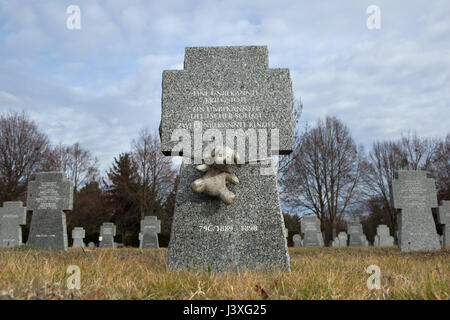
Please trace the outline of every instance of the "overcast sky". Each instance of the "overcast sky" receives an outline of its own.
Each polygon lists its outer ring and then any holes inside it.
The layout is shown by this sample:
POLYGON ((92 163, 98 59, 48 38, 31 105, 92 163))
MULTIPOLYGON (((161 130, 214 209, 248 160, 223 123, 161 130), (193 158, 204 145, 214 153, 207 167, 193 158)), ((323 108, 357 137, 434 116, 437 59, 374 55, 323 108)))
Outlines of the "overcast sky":
POLYGON ((422 136, 432 137, 445 136, 450 127, 450 1, 298 1, 252 1, 248 0, 206 1, 123 1, 113 0, 59 1, 0 0, 0 112, 25 110, 49 136, 52 142, 70 144, 78 141, 98 157, 104 170, 111 164, 113 157, 130 149, 130 143, 142 128, 149 127, 156 130, 160 121, 161 74, 164 69, 182 69, 185 46, 249 45, 269 45, 269 67, 283 67, 291 70, 295 98, 301 98, 304 105, 303 121, 311 122, 326 115, 337 116, 349 126, 357 143, 369 146, 374 139, 396 138, 409 129, 415 130, 422 136), (70 30, 66 27, 67 7, 75 3, 81 8, 81 30, 70 30), (366 25, 368 5, 378 5, 381 11, 381 29, 369 30, 366 25))

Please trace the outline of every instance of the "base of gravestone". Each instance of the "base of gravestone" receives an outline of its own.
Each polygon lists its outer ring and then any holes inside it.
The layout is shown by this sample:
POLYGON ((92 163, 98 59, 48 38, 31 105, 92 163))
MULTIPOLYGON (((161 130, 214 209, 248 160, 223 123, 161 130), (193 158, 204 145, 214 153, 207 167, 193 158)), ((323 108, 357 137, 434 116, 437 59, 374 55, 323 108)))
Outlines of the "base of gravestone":
POLYGON ((424 251, 431 251, 440 250, 441 247, 433 219, 431 209, 417 207, 419 208, 415 208, 415 215, 402 213, 398 214, 398 227, 399 231, 398 236, 398 250, 403 252, 424 251))
POLYGON ((27 244, 32 247, 42 249, 51 249, 67 251, 68 249, 68 245, 66 221, 66 217, 65 213, 59 210, 49 210, 44 212, 40 211, 33 212, 27 244))
POLYGON ((168 252, 168 267, 175 270, 186 269, 207 269, 219 272, 231 270, 277 268, 286 271, 290 271, 289 253, 287 247, 287 241, 284 234, 284 222, 280 205, 276 174, 269 168, 270 174, 261 174, 261 169, 267 170, 267 165, 255 164, 247 164, 239 168, 233 167, 232 172, 236 174, 240 181, 239 185, 228 185, 229 189, 236 195, 235 202, 230 205, 226 205, 217 199, 200 194, 195 194, 191 191, 190 184, 202 175, 196 171, 195 165, 187 165, 183 163, 180 170, 180 178, 177 192, 175 209, 168 252))

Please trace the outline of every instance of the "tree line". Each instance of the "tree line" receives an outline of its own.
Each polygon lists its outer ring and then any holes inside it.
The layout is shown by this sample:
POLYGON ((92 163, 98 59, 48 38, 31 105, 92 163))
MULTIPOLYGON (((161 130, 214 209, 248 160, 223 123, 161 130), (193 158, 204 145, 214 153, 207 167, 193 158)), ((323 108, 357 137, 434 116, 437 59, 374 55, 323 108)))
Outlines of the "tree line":
MULTIPOLYGON (((288 156, 280 157, 278 173, 280 197, 285 211, 284 218, 290 237, 300 231, 299 214, 314 214, 320 219, 325 243, 329 243, 341 231, 346 231, 345 221, 351 219, 360 219, 368 239, 372 242, 379 224, 387 224, 395 238, 397 229, 396 210, 392 207, 390 185, 396 170, 426 170, 436 181, 438 201, 450 199, 450 133, 444 138, 422 138, 413 132, 409 132, 394 140, 375 141, 368 153, 363 147, 356 144, 347 126, 340 120, 334 117, 321 118, 311 126, 300 122, 302 102, 295 102, 294 109, 296 131, 293 152, 288 156)), ((132 140, 130 150, 115 157, 106 173, 100 173, 98 160, 78 143, 71 145, 60 144, 52 145, 48 137, 24 112, 0 113, 0 205, 5 201, 26 201, 27 186, 34 173, 44 171, 56 171, 65 172, 74 185, 74 206, 72 211, 67 213, 67 224, 69 232, 75 227, 83 227, 86 231, 86 241, 97 241, 101 224, 105 222, 114 222, 117 226, 117 241, 128 246, 137 246, 140 221, 147 215, 155 215, 161 220, 162 228, 159 238, 162 247, 168 244, 175 202, 175 196, 178 180, 177 169, 173 167, 171 158, 162 156, 158 134, 147 129, 141 130, 136 138, 132 140)), ((28 214, 24 235, 26 240, 31 219, 28 214)))
MULTIPOLYGON (((356 144, 347 126, 336 117, 327 117, 320 119, 313 125, 301 124, 299 120, 303 105, 299 101, 294 104, 296 132, 293 153, 281 159, 279 163, 279 174, 280 196, 286 209, 302 214, 315 214, 320 220, 326 243, 335 238, 338 232, 346 230, 345 220, 358 219, 362 222, 364 232, 370 241, 373 241, 377 225, 382 224, 388 225, 392 234, 396 238, 397 222, 397 213, 392 205, 390 184, 397 170, 425 170, 436 182, 438 201, 450 199, 450 136, 448 132, 445 138, 423 138, 412 132, 408 132, 397 139, 374 141, 370 151, 366 152, 364 148, 356 144)), ((295 217, 284 217, 291 221, 295 217)), ((433 212, 435 220, 437 212, 433 212)))

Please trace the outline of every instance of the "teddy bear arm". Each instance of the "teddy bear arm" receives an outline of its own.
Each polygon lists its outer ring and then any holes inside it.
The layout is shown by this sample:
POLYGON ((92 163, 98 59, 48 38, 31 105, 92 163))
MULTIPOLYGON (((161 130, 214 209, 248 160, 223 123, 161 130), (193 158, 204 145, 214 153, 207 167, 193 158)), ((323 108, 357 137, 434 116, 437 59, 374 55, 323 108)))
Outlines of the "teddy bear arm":
POLYGON ((202 165, 198 165, 196 168, 196 170, 203 173, 207 171, 208 169, 208 165, 204 164, 200 164, 202 165))
POLYGON ((235 174, 231 173, 230 172, 227 176, 227 180, 232 183, 236 185, 239 184, 239 180, 235 174))

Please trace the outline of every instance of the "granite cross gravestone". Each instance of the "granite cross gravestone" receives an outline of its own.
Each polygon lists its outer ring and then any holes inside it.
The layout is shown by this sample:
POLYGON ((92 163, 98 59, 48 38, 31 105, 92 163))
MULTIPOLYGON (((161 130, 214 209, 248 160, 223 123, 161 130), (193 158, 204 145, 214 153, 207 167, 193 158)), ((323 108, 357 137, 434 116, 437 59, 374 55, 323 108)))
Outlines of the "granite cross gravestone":
POLYGON ((364 246, 365 244, 363 235, 363 231, 361 223, 357 222, 350 222, 348 223, 347 224, 347 232, 349 235, 349 246, 364 246))
POLYGON ((168 265, 170 269, 198 268, 209 268, 214 271, 224 271, 232 269, 277 267, 290 271, 289 257, 277 185, 277 174, 271 166, 271 154, 289 154, 293 144, 292 85, 288 69, 268 69, 268 50, 266 46, 240 46, 235 47, 200 47, 186 48, 184 70, 167 70, 163 72, 162 91, 162 116, 160 128, 162 151, 165 155, 183 155, 168 253, 168 265), (232 196, 226 199, 229 205, 218 199, 191 191, 191 183, 201 177, 192 163, 201 164, 205 159, 203 141, 213 141, 218 147, 225 142, 225 147, 232 149, 235 155, 239 153, 241 167, 231 167, 234 185, 229 186, 232 196), (236 137, 238 148, 233 145, 236 137))
POLYGON ((72 247, 76 248, 79 247, 85 247, 83 240, 85 236, 85 232, 84 228, 80 227, 75 227, 72 231, 72 235, 73 243, 72 247))
POLYGON ((27 244, 33 247, 44 249, 54 249, 67 251, 68 247, 66 220, 66 216, 64 210, 72 210, 73 204, 73 187, 72 182, 67 180, 65 173, 55 172, 44 172, 36 174, 35 180, 29 182, 28 186, 27 203, 27 210, 33 212, 28 240, 27 244))
POLYGON ((320 227, 320 220, 316 216, 312 215, 304 216, 300 219, 301 227, 301 233, 303 233, 303 247, 323 247, 323 240, 322 233, 320 227))
POLYGON ((26 225, 26 207, 23 207, 23 203, 20 201, 7 201, 3 203, 3 207, 0 207, 0 247, 13 247, 22 245, 22 230, 20 225, 26 225))
POLYGON ((438 209, 438 220, 439 224, 443 225, 442 245, 445 246, 450 246, 450 201, 442 201, 442 202, 438 209))
POLYGON ((408 252, 422 250, 440 250, 439 240, 432 214, 431 208, 438 208, 437 201, 435 184, 434 179, 427 177, 425 171, 398 171, 391 185, 392 193, 393 207, 398 210, 398 247, 400 251, 408 252))
POLYGON ((394 244, 394 238, 390 235, 390 231, 388 226, 386 225, 379 225, 377 228, 377 233, 375 237, 374 245, 377 246, 393 246, 394 244))
POLYGON ((347 246, 348 240, 348 236, 346 232, 340 232, 338 235, 338 240, 339 244, 338 245, 339 247, 343 247, 347 246))
POLYGON ((292 240, 293 238, 293 246, 297 248, 303 246, 301 236, 298 234, 294 234, 292 240))
POLYGON ((116 234, 116 227, 114 223, 106 222, 101 227, 100 232, 99 243, 99 247, 104 248, 117 248, 117 243, 114 242, 114 237, 116 234))
POLYGON ((158 220, 156 216, 145 216, 143 221, 142 219, 141 221, 140 244, 139 248, 159 248, 158 235, 161 231, 161 225, 160 220, 158 220))

